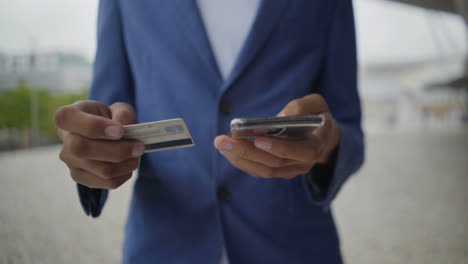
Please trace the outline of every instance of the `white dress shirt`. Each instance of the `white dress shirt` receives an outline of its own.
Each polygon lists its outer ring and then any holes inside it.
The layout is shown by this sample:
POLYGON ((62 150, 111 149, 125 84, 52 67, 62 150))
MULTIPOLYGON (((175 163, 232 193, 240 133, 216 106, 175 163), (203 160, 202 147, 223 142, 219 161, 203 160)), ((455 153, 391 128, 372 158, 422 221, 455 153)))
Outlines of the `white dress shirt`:
POLYGON ((211 46, 221 74, 224 79, 228 78, 237 60, 239 54, 246 40, 254 21, 260 5, 261 0, 196 0, 211 46))

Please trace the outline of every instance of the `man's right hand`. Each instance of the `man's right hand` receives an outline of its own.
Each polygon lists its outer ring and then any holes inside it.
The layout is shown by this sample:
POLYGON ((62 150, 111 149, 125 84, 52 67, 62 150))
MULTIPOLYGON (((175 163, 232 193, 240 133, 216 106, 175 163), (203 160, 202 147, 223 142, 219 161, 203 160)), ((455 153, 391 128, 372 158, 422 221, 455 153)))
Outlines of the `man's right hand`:
POLYGON ((109 107, 96 101, 79 101, 73 104, 61 107, 56 112, 54 118, 55 123, 58 128, 58 134, 63 142, 60 158, 69 168, 72 179, 76 182, 91 188, 108 189, 115 189, 131 178, 133 171, 139 167, 139 158, 144 152, 144 143, 137 141, 121 140, 124 134, 123 125, 136 124, 136 115, 131 105, 124 103, 115 103, 109 107))

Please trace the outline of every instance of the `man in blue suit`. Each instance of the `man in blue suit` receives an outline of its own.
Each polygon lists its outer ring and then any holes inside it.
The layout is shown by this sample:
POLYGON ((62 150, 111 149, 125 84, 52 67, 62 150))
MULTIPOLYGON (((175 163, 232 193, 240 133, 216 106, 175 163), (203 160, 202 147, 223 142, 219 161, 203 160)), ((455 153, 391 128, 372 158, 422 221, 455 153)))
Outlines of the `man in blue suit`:
POLYGON ((132 171, 138 168, 138 177, 134 185, 123 250, 123 263, 220 263, 222 257, 232 263, 341 263, 338 236, 329 206, 342 185, 363 163, 363 135, 360 124, 361 113, 356 81, 356 52, 352 0, 313 1, 307 0, 246 0, 238 1, 190 0, 150 1, 100 0, 98 26, 98 43, 90 98, 96 101, 83 101, 60 108, 54 117, 64 146, 59 157, 69 166, 71 176, 78 184, 79 195, 85 212, 96 218, 100 214, 110 189, 116 188, 132 177, 132 171), (311 133, 300 141, 260 137, 253 142, 229 138, 229 124, 232 118, 284 115, 304 115, 322 113, 327 118, 324 127, 311 133), (143 155, 144 147, 141 142, 122 140, 123 125, 178 117, 184 118, 197 146, 143 155))

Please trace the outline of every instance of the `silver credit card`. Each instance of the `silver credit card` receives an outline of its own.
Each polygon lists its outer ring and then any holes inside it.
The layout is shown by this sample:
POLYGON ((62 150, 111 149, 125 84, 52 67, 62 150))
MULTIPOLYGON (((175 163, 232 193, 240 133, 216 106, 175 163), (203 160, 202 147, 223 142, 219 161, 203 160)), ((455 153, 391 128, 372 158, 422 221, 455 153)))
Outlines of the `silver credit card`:
POLYGON ((174 119, 164 120, 159 121, 137 124, 124 126, 125 132, 123 139, 139 140, 145 144, 145 152, 153 152, 178 148, 191 147, 195 145, 195 144, 189 132, 183 119, 179 118, 174 119))

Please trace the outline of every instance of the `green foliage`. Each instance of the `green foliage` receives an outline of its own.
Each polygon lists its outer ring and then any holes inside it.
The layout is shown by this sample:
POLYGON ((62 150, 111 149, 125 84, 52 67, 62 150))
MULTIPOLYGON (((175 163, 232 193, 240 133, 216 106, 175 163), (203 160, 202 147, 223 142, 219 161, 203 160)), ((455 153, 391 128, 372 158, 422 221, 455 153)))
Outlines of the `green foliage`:
POLYGON ((0 91, 0 128, 6 128, 21 131, 31 128, 31 107, 36 103, 38 132, 43 136, 45 136, 52 140, 57 140, 56 129, 53 123, 53 114, 59 107, 72 103, 79 100, 83 100, 87 98, 87 88, 75 93, 53 92, 40 88, 32 87, 24 81, 20 81, 14 89, 0 91))
POLYGON ((18 83, 17 87, 13 90, 9 90, 0 94, 0 127, 15 128, 19 130, 22 130, 28 127, 30 123, 30 108, 29 104, 30 90, 24 81, 18 83))

